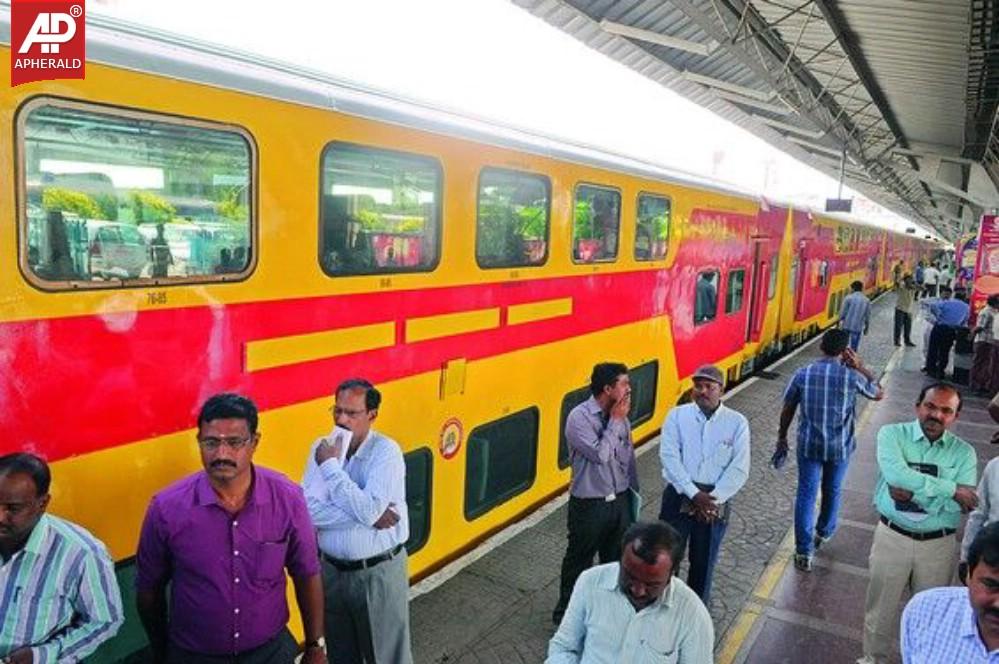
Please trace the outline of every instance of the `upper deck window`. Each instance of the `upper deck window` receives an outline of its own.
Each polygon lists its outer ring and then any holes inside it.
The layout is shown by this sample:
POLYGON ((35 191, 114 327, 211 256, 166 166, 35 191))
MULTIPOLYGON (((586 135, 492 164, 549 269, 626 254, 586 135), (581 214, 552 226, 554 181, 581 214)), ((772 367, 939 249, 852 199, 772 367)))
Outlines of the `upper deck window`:
POLYGON ((579 185, 576 190, 573 221, 572 251, 574 262, 585 263, 611 261, 617 257, 618 249, 620 221, 621 195, 617 190, 589 185, 579 185))
POLYGON ((543 176, 489 168, 482 171, 479 182, 476 245, 476 259, 481 267, 509 267, 541 265, 546 261, 548 244, 551 194, 549 180, 543 176))
POLYGON ((661 260, 666 257, 671 216, 671 202, 669 198, 648 194, 640 194, 638 199, 634 256, 636 260, 641 261, 661 260))
POLYGON ((331 276, 430 271, 436 266, 439 257, 442 177, 439 163, 430 157, 343 143, 331 143, 325 150, 322 161, 320 248, 319 260, 324 271, 331 276))
POLYGON ((253 221, 255 204, 253 147, 246 133, 236 128, 73 102, 41 98, 26 103, 18 117, 18 141, 21 148, 20 178, 21 266, 28 279, 45 288, 77 288, 236 279, 249 274, 255 261, 253 221))

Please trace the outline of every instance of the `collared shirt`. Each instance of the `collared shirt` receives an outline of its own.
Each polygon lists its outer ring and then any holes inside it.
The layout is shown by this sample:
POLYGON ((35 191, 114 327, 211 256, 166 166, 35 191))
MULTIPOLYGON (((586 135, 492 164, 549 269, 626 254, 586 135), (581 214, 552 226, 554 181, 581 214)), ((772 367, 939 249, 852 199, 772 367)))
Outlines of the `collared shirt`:
POLYGON ((931 305, 931 309, 937 324, 955 327, 963 325, 967 322, 970 310, 968 304, 960 300, 950 298, 937 301, 931 305))
POLYGON ((141 592, 158 591, 166 582, 171 581, 169 639, 180 648, 202 654, 219 655, 238 653, 260 646, 278 634, 288 622, 285 570, 294 578, 307 578, 320 572, 314 533, 300 487, 279 473, 254 464, 252 488, 243 508, 234 516, 223 509, 205 471, 199 472, 172 484, 151 499, 138 544, 136 589, 141 592))
POLYGON ((984 342, 992 342, 996 340, 994 332, 996 317, 996 313, 990 306, 986 306, 978 314, 976 322, 976 329, 980 330, 976 338, 977 341, 984 342))
POLYGON ((710 664, 713 660, 714 633, 710 616, 697 595, 675 575, 660 598, 640 611, 636 610, 618 586, 619 563, 610 563, 593 567, 583 572, 576 582, 563 620, 549 644, 547 664, 642 664, 656 662, 669 662, 673 664, 710 664))
POLYGON ((991 459, 986 466, 977 490, 979 504, 970 514, 966 523, 961 548, 960 560, 966 563, 969 548, 975 537, 983 526, 999 520, 999 457, 991 459))
POLYGON ((901 625, 901 651, 904 664, 999 664, 999 649, 989 652, 979 634, 976 617, 970 602, 967 587, 941 587, 918 592, 908 603, 903 611, 901 625))
POLYGON ((934 285, 938 284, 940 277, 940 271, 930 265, 924 269, 923 276, 923 282, 927 285, 934 285))
POLYGON ((969 444, 947 431, 933 444, 926 438, 917 419, 909 422, 886 425, 879 430, 877 438, 877 461, 880 470, 874 493, 874 505, 880 514, 903 528, 916 532, 927 532, 948 528, 957 529, 961 516, 961 507, 952 497, 958 484, 973 486, 976 482, 977 460, 975 451, 969 444), (911 502, 921 511, 900 510, 890 495, 889 486, 905 489, 914 493, 911 502))
POLYGON ((750 466, 750 431, 748 422, 742 414, 721 403, 709 419, 695 403, 674 407, 667 415, 662 430, 660 450, 663 478, 679 492, 691 498, 699 491, 695 483, 715 485, 710 494, 720 503, 724 503, 741 489, 748 477, 750 466))
POLYGON ((826 357, 797 370, 786 388, 783 399, 786 404, 799 404, 798 452, 806 458, 827 461, 845 460, 855 448, 854 430, 856 394, 872 399, 877 397, 878 385, 858 372, 845 366, 839 359, 826 357))
POLYGON ((22 549, 0 566, 0 658, 24 647, 31 647, 34 664, 60 664, 78 662, 95 651, 99 645, 116 634, 123 621, 122 603, 112 561, 105 546, 82 527, 54 516, 43 513, 22 549))
POLYGON ((572 410, 566 419, 565 434, 570 453, 572 472, 570 494, 578 498, 601 498, 621 493, 630 487, 637 489, 637 473, 630 424, 627 420, 607 419, 596 399, 592 396, 572 410))
POLYGON ((854 332, 861 332, 866 329, 869 323, 870 307, 870 301, 863 292, 858 291, 854 291, 844 299, 841 308, 839 318, 843 329, 854 332))
POLYGON ((405 490, 405 464, 400 448, 394 440, 372 430, 344 466, 337 458, 327 459, 320 467, 315 464, 315 451, 321 438, 310 447, 303 483, 310 515, 318 532, 319 546, 324 553, 337 559, 356 561, 376 556, 406 542, 409 535, 409 524, 405 490), (372 526, 390 505, 400 519, 394 527, 378 530, 372 526))
POLYGON ((894 288, 896 295, 896 301, 895 308, 902 311, 911 313, 914 301, 914 289, 902 283, 898 283, 894 288))

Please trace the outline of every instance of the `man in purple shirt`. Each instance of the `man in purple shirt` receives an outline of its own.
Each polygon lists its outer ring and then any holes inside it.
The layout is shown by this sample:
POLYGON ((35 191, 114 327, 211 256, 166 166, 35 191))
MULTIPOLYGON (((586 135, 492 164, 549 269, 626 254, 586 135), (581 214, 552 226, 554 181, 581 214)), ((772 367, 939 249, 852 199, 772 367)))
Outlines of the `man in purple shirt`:
POLYGON ((289 616, 286 594, 285 568, 292 578, 305 632, 305 664, 325 664, 323 593, 315 535, 300 487, 276 472, 251 463, 260 438, 256 405, 237 394, 218 394, 204 404, 198 418, 198 441, 204 470, 178 481, 154 496, 147 511, 138 546, 136 587, 138 610, 150 641, 153 662, 172 664, 288 664, 294 660, 298 646, 286 626, 289 616), (171 582, 170 612, 167 619, 165 588, 171 582))

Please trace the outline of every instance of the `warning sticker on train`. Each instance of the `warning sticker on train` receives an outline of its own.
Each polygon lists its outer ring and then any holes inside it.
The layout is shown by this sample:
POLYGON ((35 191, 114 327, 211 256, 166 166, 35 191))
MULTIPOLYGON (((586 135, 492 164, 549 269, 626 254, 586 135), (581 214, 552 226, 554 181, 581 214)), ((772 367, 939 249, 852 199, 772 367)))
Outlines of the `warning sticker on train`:
POLYGON ((463 437, 463 429, 460 420, 456 418, 451 418, 444 423, 441 430, 439 446, 440 452, 443 458, 447 460, 453 458, 460 449, 463 437))

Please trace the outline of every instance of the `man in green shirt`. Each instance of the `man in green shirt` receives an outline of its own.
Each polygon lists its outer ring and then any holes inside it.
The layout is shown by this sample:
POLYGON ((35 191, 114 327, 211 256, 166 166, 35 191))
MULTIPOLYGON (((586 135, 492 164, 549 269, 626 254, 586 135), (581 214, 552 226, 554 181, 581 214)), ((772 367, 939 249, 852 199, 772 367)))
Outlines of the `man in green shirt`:
POLYGON ((956 564, 957 544, 954 535, 963 512, 973 509, 978 501, 976 494, 977 458, 973 447, 946 430, 957 418, 961 408, 961 396, 953 386, 945 383, 934 383, 923 388, 916 402, 917 420, 882 426, 877 437, 877 456, 879 475, 874 494, 874 504, 880 516, 869 557, 870 578, 866 598, 862 663, 873 664, 889 661, 899 620, 898 607, 905 589, 910 588, 913 594, 932 587, 950 585, 956 564))

